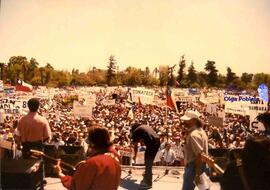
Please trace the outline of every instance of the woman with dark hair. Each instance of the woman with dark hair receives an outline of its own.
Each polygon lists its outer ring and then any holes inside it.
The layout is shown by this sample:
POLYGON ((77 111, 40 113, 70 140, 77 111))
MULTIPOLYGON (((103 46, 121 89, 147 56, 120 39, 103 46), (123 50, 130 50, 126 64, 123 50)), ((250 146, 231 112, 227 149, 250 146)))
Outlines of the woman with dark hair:
POLYGON ((116 151, 112 148, 112 144, 110 141, 110 137, 107 129, 97 126, 91 126, 88 137, 90 149, 90 155, 88 159, 80 164, 77 169, 73 176, 67 176, 63 174, 60 165, 60 161, 55 167, 55 169, 61 179, 63 186, 70 190, 117 190, 120 180, 121 170, 120 163, 120 158, 116 151))

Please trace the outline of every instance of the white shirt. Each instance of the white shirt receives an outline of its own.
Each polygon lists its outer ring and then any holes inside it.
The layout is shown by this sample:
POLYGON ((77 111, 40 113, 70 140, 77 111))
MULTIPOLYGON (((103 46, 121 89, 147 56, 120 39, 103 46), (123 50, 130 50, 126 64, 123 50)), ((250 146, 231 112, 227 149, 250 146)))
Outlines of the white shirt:
POLYGON ((166 148, 162 150, 161 153, 161 161, 162 159, 167 163, 169 163, 174 161, 176 157, 175 154, 174 150, 170 149, 169 148, 169 152, 166 148))

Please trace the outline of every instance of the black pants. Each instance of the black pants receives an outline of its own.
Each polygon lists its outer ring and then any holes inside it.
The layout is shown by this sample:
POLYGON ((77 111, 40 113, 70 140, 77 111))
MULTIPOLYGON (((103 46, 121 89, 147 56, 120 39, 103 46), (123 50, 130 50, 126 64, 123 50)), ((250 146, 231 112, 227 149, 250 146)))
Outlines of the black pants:
POLYGON ((43 151, 43 145, 42 141, 37 141, 33 142, 26 142, 22 143, 23 148, 22 151, 22 155, 24 159, 28 159, 32 157, 31 156, 30 149, 38 150, 39 151, 43 151))
MULTIPOLYGON (((26 142, 22 143, 23 148, 22 149, 22 153, 23 159, 31 159, 31 153, 30 151, 31 149, 41 151, 43 152, 44 151, 44 147, 42 141, 37 141, 33 142, 26 142)), ((42 171, 41 169, 42 175, 42 182, 40 184, 40 189, 43 190, 44 188, 43 180, 45 179, 45 170, 43 158, 41 158, 42 164, 41 162, 42 171)))
POLYGON ((152 168, 154 160, 160 146, 160 143, 159 138, 156 143, 152 146, 151 147, 147 147, 145 153, 145 172, 143 180, 145 183, 151 186, 152 186, 152 168))

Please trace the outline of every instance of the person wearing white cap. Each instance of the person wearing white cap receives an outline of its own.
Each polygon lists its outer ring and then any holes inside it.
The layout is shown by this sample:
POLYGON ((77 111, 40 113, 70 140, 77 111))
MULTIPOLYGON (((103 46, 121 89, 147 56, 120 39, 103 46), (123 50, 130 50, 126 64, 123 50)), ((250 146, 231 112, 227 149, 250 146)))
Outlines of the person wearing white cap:
POLYGON ((207 168, 206 164, 202 162, 201 158, 201 154, 203 153, 208 154, 208 140, 207 135, 203 129, 202 128, 203 124, 199 118, 201 115, 200 113, 196 111, 189 110, 185 112, 185 114, 180 119, 184 121, 185 128, 187 129, 186 140, 185 146, 184 149, 185 156, 185 160, 186 166, 185 164, 184 180, 182 188, 182 190, 194 190, 195 186, 196 183, 197 185, 201 183, 200 175, 204 172, 208 173, 207 172, 207 168))

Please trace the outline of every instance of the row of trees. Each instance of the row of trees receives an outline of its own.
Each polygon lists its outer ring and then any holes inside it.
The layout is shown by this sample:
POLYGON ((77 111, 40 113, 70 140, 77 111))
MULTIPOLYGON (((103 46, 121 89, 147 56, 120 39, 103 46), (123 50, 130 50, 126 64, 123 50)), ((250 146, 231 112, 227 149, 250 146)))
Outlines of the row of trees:
POLYGON ((73 85, 79 86, 100 85, 107 85, 112 86, 116 85, 139 86, 165 86, 167 85, 181 87, 190 87, 195 88, 210 87, 227 88, 250 89, 256 89, 260 83, 265 83, 270 87, 270 75, 262 73, 253 74, 249 73, 244 73, 240 76, 237 76, 229 66, 227 69, 227 73, 225 76, 219 73, 216 67, 216 62, 207 60, 203 71, 196 71, 193 61, 188 66, 185 56, 181 56, 179 63, 179 68, 175 76, 175 66, 171 67, 164 65, 157 67, 152 71, 147 67, 144 69, 140 69, 133 67, 127 67, 125 70, 119 71, 116 60, 114 56, 109 57, 107 70, 104 70, 94 67, 85 72, 81 72, 77 69, 73 69, 71 72, 54 69, 49 62, 45 66, 41 66, 34 57, 29 60, 23 56, 12 56, 7 64, 0 63, 1 74, 1 79, 14 85, 17 78, 23 79, 24 81, 36 86, 38 85, 54 87, 59 87, 73 85))

